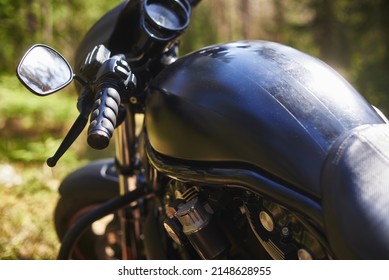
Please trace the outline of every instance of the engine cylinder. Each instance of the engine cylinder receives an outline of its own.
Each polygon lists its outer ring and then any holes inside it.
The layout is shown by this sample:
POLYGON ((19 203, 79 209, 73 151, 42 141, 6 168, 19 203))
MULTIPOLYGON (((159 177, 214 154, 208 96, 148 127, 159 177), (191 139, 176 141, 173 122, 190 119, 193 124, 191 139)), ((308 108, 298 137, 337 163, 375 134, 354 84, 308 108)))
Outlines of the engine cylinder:
POLYGON ((181 205, 175 215, 182 225, 183 227, 183 231, 192 245, 200 256, 204 259, 213 259, 220 258, 229 246, 228 240, 220 229, 210 213, 205 208, 196 198, 186 203, 181 205))

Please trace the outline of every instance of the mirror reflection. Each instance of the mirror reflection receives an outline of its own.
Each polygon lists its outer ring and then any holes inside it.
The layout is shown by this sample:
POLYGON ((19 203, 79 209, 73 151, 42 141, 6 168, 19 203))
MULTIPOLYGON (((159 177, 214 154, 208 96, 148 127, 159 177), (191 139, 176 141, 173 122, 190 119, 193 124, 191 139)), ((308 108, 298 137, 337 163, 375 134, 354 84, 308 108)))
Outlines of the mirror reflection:
POLYGON ((59 90, 71 82, 73 77, 72 69, 65 59, 58 53, 54 50, 47 46, 41 45, 35 45, 25 55, 18 67, 18 76, 30 90, 39 95, 47 95, 59 90))

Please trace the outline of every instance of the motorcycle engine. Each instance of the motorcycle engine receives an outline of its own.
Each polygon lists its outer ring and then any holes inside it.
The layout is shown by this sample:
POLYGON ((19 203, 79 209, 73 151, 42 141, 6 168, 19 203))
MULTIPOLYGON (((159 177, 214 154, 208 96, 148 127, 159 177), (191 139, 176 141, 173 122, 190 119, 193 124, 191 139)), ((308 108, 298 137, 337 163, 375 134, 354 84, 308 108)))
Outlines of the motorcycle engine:
POLYGON ((321 259, 329 259, 330 257, 325 248, 323 237, 306 221, 298 215, 276 203, 254 195, 253 198, 244 203, 244 210, 248 219, 251 228, 261 244, 266 250, 269 255, 274 259, 298 259, 302 260, 321 259))
POLYGON ((286 208, 259 195, 243 189, 219 186, 192 186, 171 179, 164 197, 164 213, 166 217, 164 221, 164 228, 177 246, 194 250, 202 259, 303 259, 327 259, 331 258, 324 239, 312 225, 301 217, 286 208))
POLYGON ((164 222, 164 226, 169 234, 177 243, 182 245, 187 243, 189 241, 198 253, 203 259, 213 259, 222 255, 228 247, 228 242, 223 232, 213 217, 214 212, 213 211, 209 204, 203 202, 198 196, 197 190, 195 188, 191 188, 182 194, 177 191, 176 194, 178 198, 171 204, 166 205, 166 210, 169 216, 164 222))

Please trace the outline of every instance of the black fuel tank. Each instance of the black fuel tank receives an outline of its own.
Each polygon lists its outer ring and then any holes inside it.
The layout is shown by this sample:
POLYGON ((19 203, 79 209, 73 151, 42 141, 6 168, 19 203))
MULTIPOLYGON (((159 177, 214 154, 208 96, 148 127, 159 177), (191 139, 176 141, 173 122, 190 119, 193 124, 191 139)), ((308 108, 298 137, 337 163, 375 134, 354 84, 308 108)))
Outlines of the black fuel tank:
POLYGON ((373 107, 339 75, 323 62, 299 51, 276 43, 260 41, 242 41, 208 47, 183 57, 162 71, 153 81, 148 92, 146 111, 146 120, 150 144, 160 154, 182 160, 238 164, 243 163, 267 172, 309 194, 320 198, 320 174, 323 162, 332 143, 343 133, 363 124, 384 123, 373 107))

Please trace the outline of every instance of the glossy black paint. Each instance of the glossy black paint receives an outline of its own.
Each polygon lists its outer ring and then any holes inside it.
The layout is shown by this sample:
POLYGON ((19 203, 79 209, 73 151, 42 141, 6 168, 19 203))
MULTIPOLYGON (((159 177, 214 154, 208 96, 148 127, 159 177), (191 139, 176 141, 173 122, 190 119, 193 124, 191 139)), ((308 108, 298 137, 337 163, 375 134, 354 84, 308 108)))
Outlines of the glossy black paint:
POLYGON ((283 181, 299 192, 319 201, 321 196, 320 180, 323 163, 332 144, 339 136, 356 127, 366 124, 376 124, 384 122, 371 105, 331 68, 319 60, 294 49, 275 43, 260 41, 243 41, 212 46, 201 50, 182 58, 162 71, 154 80, 149 89, 146 107, 146 125, 150 143, 153 149, 160 154, 180 160, 210 163, 230 162, 236 165, 247 164, 264 172, 276 181, 283 181))

